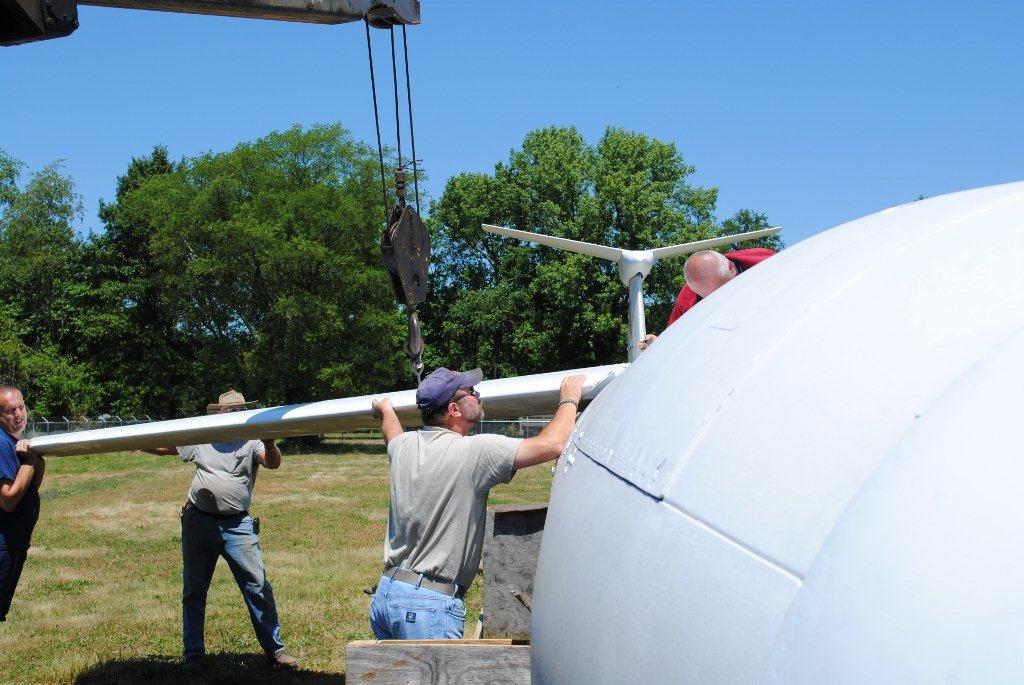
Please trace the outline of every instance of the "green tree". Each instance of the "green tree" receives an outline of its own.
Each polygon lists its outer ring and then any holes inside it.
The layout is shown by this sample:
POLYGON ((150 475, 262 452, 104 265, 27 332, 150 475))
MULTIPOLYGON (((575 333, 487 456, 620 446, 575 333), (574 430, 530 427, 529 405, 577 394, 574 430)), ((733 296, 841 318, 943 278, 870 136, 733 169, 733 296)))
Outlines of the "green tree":
MULTIPOLYGON (((724 236, 759 230, 772 227, 764 213, 758 213, 751 210, 744 209, 739 211, 732 217, 722 223, 720 234, 724 236)), ((776 234, 751 241, 731 244, 725 251, 731 251, 759 247, 772 249, 777 252, 783 250, 785 245, 780 235, 776 234)))
POLYGON ((150 245, 154 232, 153 224, 127 217, 120 204, 126 195, 137 189, 148 179, 173 172, 174 168, 164 147, 156 146, 149 156, 132 159, 125 174, 118 179, 114 202, 100 202, 99 216, 105 227, 105 232, 93 236, 87 246, 83 261, 90 288, 87 319, 80 354, 90 360, 104 380, 105 408, 117 414, 149 414, 163 417, 178 415, 180 388, 192 380, 188 360, 196 342, 179 330, 176 314, 162 298, 150 245))
MULTIPOLYGON (((512 151, 507 162, 497 163, 493 174, 461 174, 450 179, 431 213, 435 241, 432 298, 423 315, 428 328, 428 365, 481 366, 492 377, 586 366, 624 360, 627 335, 627 294, 612 263, 482 233, 481 222, 632 249, 641 249, 711 237, 719 232, 713 216, 718 191, 693 186, 686 180, 694 171, 674 145, 618 128, 609 128, 595 146, 588 145, 574 127, 551 127, 528 133, 521 147, 512 151)), ((682 281, 681 259, 658 263, 646 281, 648 319, 655 331, 666 318, 682 281)))
MULTIPOLYGON (((150 165, 158 171, 127 185, 109 214, 113 226, 125 232, 124 243, 142 243, 144 251, 126 261, 148 270, 148 280, 125 297, 136 303, 157 296, 153 309, 164 315, 173 313, 173 333, 186 343, 177 363, 187 380, 170 383, 177 394, 177 413, 189 414, 228 386, 236 386, 267 403, 293 403, 395 387, 407 374, 400 349, 404 328, 379 257, 379 226, 384 213, 379 193, 376 154, 338 125, 279 131, 225 153, 211 153, 183 161, 169 170, 153 156, 150 165)), ((112 248, 124 255, 128 245, 112 248)))
POLYGON ((89 288, 82 277, 82 244, 74 232, 73 222, 81 213, 81 202, 70 179, 62 173, 60 163, 53 163, 32 174, 23 189, 18 186, 22 165, 0 150, 0 325, 0 375, 21 386, 29 403, 37 412, 76 415, 88 413, 98 408, 102 393, 92 368, 76 356, 83 329, 82 311, 89 288))

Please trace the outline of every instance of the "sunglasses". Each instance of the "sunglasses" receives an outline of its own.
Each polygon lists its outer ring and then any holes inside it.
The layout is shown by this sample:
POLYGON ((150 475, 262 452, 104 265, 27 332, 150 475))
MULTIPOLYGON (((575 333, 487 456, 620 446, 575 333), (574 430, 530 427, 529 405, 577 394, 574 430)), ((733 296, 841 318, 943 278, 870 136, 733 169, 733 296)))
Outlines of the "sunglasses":
POLYGON ((456 394, 449 402, 457 402, 466 397, 471 396, 479 400, 481 394, 472 387, 461 394, 456 394))

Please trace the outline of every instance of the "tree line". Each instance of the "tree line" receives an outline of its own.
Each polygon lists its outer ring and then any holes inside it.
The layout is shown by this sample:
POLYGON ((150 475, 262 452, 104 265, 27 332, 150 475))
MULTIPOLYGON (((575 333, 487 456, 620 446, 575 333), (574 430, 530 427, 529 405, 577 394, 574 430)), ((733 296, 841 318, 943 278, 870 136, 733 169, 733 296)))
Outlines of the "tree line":
MULTIPOLYGON (((173 160, 161 145, 129 163, 112 201, 99 203, 102 231, 80 236, 74 228, 84 209, 72 181, 57 162, 31 173, 0 149, 0 381, 19 385, 36 413, 74 416, 110 413, 192 416, 227 387, 235 387, 269 406, 408 388, 413 382, 402 348, 406 322, 394 301, 378 250, 385 210, 376 151, 336 124, 279 131, 227 151, 173 160)), ((481 222, 637 249, 767 227, 765 214, 745 210, 720 223, 715 216, 717 191, 687 182, 694 171, 674 145, 612 127, 592 146, 571 126, 535 130, 489 173, 464 173, 451 177, 424 217, 433 239, 431 296, 422 310, 427 368, 480 366, 490 378, 623 361, 627 331, 627 293, 610 263, 482 233, 481 222)), ((681 259, 657 264, 647 281, 649 326, 660 331, 683 280, 681 259)), ((780 248, 777 237, 762 244, 780 248)))

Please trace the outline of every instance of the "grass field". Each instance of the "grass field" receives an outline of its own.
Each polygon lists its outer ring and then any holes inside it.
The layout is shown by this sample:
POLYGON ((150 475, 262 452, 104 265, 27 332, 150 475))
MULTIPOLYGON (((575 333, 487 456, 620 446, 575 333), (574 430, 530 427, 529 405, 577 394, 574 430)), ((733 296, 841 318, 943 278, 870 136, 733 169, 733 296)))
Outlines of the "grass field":
MULTIPOLYGON (((291 654, 300 659, 303 670, 291 676, 267 668, 239 592, 224 562, 219 562, 209 596, 205 635, 210 667, 200 679, 181 675, 181 572, 179 511, 195 469, 176 458, 131 453, 49 459, 42 494, 42 511, 31 551, 7 623, 0 624, 4 656, 0 663, 0 683, 248 682, 344 683, 346 642, 372 637, 367 620, 369 597, 364 592, 379 576, 388 505, 387 460, 379 444, 334 443, 313 454, 286 455, 278 471, 260 470, 251 511, 262 519, 261 544, 281 616, 283 637, 291 654)), ((550 469, 540 465, 518 474, 512 484, 493 489, 490 504, 546 502, 551 484, 550 469)), ((482 603, 479 579, 467 596, 467 633, 473 629, 482 603)))

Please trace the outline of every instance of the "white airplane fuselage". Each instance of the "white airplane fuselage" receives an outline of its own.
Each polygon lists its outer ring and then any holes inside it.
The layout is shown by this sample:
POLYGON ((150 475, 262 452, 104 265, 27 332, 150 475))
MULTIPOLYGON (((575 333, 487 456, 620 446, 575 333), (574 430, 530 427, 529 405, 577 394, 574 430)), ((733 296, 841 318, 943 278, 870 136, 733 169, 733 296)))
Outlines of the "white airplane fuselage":
POLYGON ((1024 367, 1024 273, 1014 257, 1024 251, 1024 182, 947 195, 892 208, 809 238, 751 269, 699 303, 610 384, 584 414, 558 464, 533 594, 533 682, 563 685, 605 683, 871 683, 1024 681, 1024 547, 1016 542, 1024 526, 1023 469, 1017 423, 1024 367))

